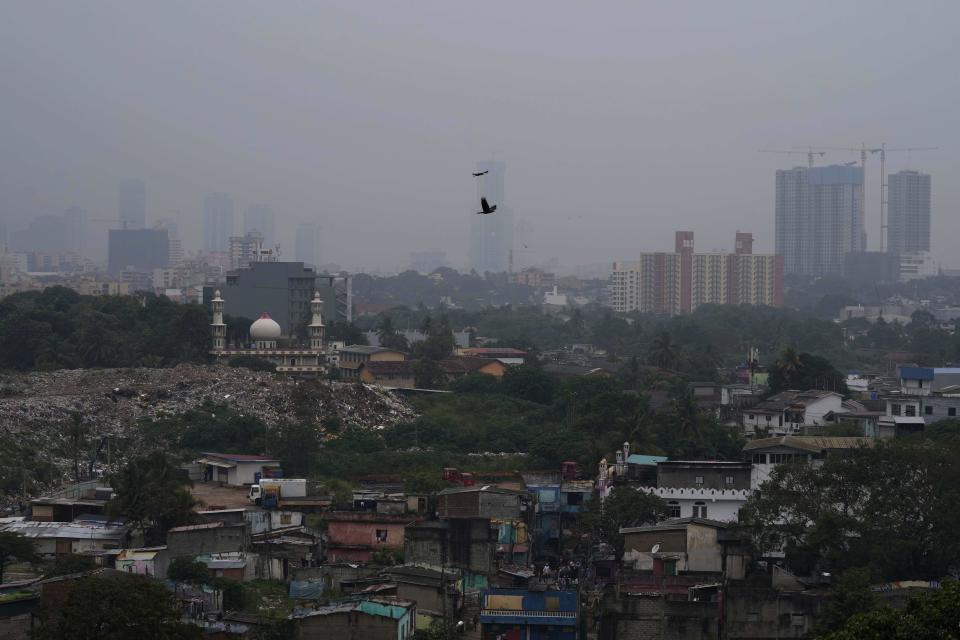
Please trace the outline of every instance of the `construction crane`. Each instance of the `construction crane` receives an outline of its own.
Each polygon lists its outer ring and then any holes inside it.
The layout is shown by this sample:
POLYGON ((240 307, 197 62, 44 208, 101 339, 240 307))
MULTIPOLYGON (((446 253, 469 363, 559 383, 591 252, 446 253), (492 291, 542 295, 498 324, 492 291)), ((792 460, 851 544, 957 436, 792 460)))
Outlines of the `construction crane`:
POLYGON ((807 155, 808 161, 808 166, 812 168, 814 165, 814 156, 822 157, 826 155, 826 151, 814 151, 811 147, 807 152, 800 151, 773 149, 760 149, 759 152, 769 153, 792 154, 807 155))
MULTIPOLYGON (((934 150, 939 147, 887 148, 884 142, 878 147, 867 147, 863 142, 860 147, 817 147, 817 149, 859 152, 861 166, 864 172, 863 180, 864 192, 866 194, 866 163, 867 155, 880 154, 881 190, 880 198, 881 242, 881 251, 886 251, 888 223, 887 221, 888 189, 885 161, 887 152, 904 152, 934 150)), ((796 148, 806 148, 811 151, 814 147, 801 147, 796 148)))

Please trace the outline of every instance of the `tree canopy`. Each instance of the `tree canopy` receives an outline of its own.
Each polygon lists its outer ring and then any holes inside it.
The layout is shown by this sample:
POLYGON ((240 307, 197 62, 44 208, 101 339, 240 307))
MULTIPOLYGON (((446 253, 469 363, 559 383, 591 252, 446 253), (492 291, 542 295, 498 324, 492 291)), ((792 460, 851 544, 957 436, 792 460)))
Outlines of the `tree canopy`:
POLYGON ((179 475, 176 467, 165 453, 158 451, 140 457, 132 458, 123 469, 110 478, 111 485, 117 494, 108 505, 108 512, 112 516, 123 516, 131 526, 144 529, 148 544, 162 544, 170 528, 187 524, 191 521, 195 501, 186 486, 188 482, 179 475))

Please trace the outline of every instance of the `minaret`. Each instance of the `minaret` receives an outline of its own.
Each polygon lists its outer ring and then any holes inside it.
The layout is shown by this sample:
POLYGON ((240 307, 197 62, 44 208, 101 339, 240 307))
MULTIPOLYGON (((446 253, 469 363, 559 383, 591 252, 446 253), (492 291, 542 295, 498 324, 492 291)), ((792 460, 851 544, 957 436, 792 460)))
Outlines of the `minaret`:
POLYGON ((216 290, 214 299, 212 301, 213 319, 210 326, 211 330, 212 348, 216 352, 225 348, 226 330, 226 326, 223 321, 224 300, 222 299, 220 290, 216 290))
POLYGON ((322 351, 324 347, 325 329, 322 319, 322 310, 323 302, 320 297, 319 291, 315 291, 314 296, 310 303, 311 307, 312 317, 311 323, 308 327, 309 331, 310 345, 311 350, 318 351, 322 351))

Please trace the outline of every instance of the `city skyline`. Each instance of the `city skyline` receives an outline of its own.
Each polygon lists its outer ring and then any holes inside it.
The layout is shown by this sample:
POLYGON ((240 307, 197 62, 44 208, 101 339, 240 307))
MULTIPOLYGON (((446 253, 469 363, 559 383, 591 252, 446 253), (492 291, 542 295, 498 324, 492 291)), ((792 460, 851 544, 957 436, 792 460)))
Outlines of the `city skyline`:
MULTIPOLYGON (((612 6, 605 12, 579 6, 511 5, 506 14, 481 7, 376 7, 336 1, 278 12, 251 3, 233 7, 226 22, 218 2, 192 7, 188 25, 174 2, 144 7, 118 3, 18 3, 9 7, 1 41, 7 85, 6 159, 0 160, 0 220, 12 232, 39 215, 57 215, 75 203, 95 218, 116 218, 118 180, 135 176, 147 185, 147 224, 176 210, 185 251, 202 235, 202 199, 207 193, 230 193, 240 215, 249 204, 264 202, 275 211, 277 238, 291 255, 297 224, 320 223, 330 241, 324 261, 389 270, 403 265, 410 250, 443 249, 465 267, 464 241, 475 191, 470 171, 480 158, 502 159, 510 165, 509 201, 517 217, 537 228, 528 257, 532 263, 588 264, 657 247, 652 238, 709 221, 698 239, 703 247, 726 246, 725 228, 751 228, 760 252, 774 249, 773 172, 805 160, 756 153, 756 149, 811 144, 859 147, 861 142, 901 147, 936 145, 939 152, 890 154, 886 170, 917 169, 934 176, 937 188, 932 234, 934 256, 948 264, 955 260, 943 239, 960 234, 960 187, 950 177, 960 172, 960 132, 951 124, 960 89, 944 50, 952 46, 958 5, 887 7, 874 13, 874 29, 860 29, 866 2, 813 2, 787 8, 754 1, 731 7, 612 6), (48 41, 59 42, 69 57, 48 56, 48 41), (378 41, 386 55, 370 55, 369 41, 378 41), (35 28, 49 34, 45 41, 29 37, 35 28), (171 37, 183 56, 169 55, 171 37), (485 34, 498 33, 496 46, 485 34)), ((865 200, 870 249, 879 249, 877 158, 870 157, 865 200)), ((818 164, 859 161, 857 152, 831 151, 818 164)))

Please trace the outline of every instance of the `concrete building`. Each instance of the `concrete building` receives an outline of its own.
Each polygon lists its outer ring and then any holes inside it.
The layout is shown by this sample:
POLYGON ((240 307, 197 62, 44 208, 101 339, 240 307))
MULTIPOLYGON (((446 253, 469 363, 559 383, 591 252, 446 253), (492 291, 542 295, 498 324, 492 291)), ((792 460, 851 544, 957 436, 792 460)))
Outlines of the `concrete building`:
POLYGON ((118 216, 121 229, 138 229, 146 227, 146 196, 145 185, 140 179, 123 179, 119 186, 118 209, 118 216))
POLYGON ((176 527, 169 530, 167 534, 167 555, 170 560, 183 557, 193 557, 208 554, 237 553, 249 550, 250 542, 249 526, 245 523, 227 524, 218 521, 208 523, 176 527))
POLYGON ((876 438, 861 437, 781 436, 751 440, 744 447, 744 456, 753 463, 751 482, 752 489, 758 489, 762 483, 768 480, 773 469, 779 464, 799 462, 804 462, 814 465, 822 465, 826 456, 864 447, 874 446, 877 442, 876 438))
MULTIPOLYGON (((359 380, 367 384, 374 384, 386 387, 416 389, 417 367, 421 361, 403 360, 401 361, 370 361, 362 363, 357 370, 359 380)), ((448 383, 475 373, 486 374, 498 379, 502 378, 508 366, 497 360, 471 357, 453 356, 437 362, 445 380, 448 383)))
POLYGON ((689 231, 678 231, 675 235, 675 249, 673 253, 643 253, 636 262, 614 262, 609 285, 611 306, 618 312, 630 312, 634 311, 669 314, 687 313, 702 304, 741 304, 779 306, 783 303, 783 262, 777 255, 752 253, 753 234, 737 232, 735 253, 696 253, 694 249, 694 233, 689 231))
POLYGON ((514 217, 512 211, 505 203, 505 163, 498 161, 477 162, 477 172, 488 172, 477 179, 477 194, 470 215, 469 267, 482 275, 486 272, 497 273, 507 272, 511 267, 513 243, 514 217), (478 215, 481 197, 485 197, 490 204, 498 207, 495 213, 487 215, 478 215))
POLYGON ((112 274, 118 274, 125 270, 131 270, 139 272, 150 272, 154 269, 161 269, 168 266, 170 256, 169 239, 167 229, 150 229, 136 228, 134 229, 111 229, 108 233, 108 271, 112 274))
POLYGON ((469 517, 418 522, 407 527, 404 534, 404 560, 409 563, 436 567, 449 566, 457 568, 463 571, 469 582, 475 582, 497 571, 496 554, 498 543, 498 527, 485 518, 470 518, 469 517))
POLYGON ((249 267, 252 262, 271 262, 276 260, 275 253, 266 242, 262 234, 258 231, 250 231, 241 236, 230 236, 230 267, 234 270, 249 267))
POLYGON ((842 273, 846 254, 866 250, 866 237, 864 219, 863 169, 859 167, 833 166, 815 168, 797 167, 787 170, 778 170, 776 174, 776 254, 783 256, 785 273, 813 276, 842 273))
POLYGON ((893 254, 899 254, 930 251, 931 217, 931 176, 915 171, 901 171, 888 176, 888 208, 887 251, 893 254))
POLYGON ((275 227, 275 218, 274 213, 266 204, 252 204, 245 210, 243 218, 243 228, 242 230, 245 235, 255 232, 259 234, 266 249, 274 249, 276 244, 275 227))
POLYGON ((880 282, 894 282, 899 279, 900 261, 899 256, 886 252, 872 251, 846 253, 844 260, 843 276, 849 280, 859 285, 871 285, 880 282))
POLYGON ((580 605, 577 592, 556 590, 534 591, 523 589, 487 589, 481 595, 480 623, 482 640, 494 640, 501 638, 524 640, 576 640, 579 636, 579 617, 580 605))
POLYGON ((325 514, 324 519, 327 524, 327 560, 334 563, 341 562, 371 562, 376 553, 384 551, 402 552, 404 548, 405 528, 422 520, 420 516, 383 514, 372 512, 336 511, 325 514))
POLYGON ((364 345, 346 345, 338 350, 338 365, 341 377, 345 380, 359 380, 362 365, 371 362, 397 362, 406 360, 406 353, 387 348, 364 345))
MULTIPOLYGON (((305 336, 306 327, 310 320, 310 304, 315 292, 319 292, 327 319, 331 321, 349 320, 351 297, 349 276, 335 276, 319 275, 312 269, 299 262, 251 262, 248 267, 227 272, 222 291, 226 315, 257 318, 265 311, 269 310, 270 315, 281 327, 285 336, 305 336)), ((206 287, 204 293, 205 302, 209 303, 216 288, 206 287)))
POLYGON ((203 480, 208 481, 220 482, 234 486, 242 486, 256 483, 260 477, 270 477, 280 469, 280 460, 264 456, 206 452, 198 462, 202 466, 203 480))
POLYGON ((740 509, 751 496, 751 464, 747 462, 707 461, 662 461, 657 463, 657 477, 656 486, 640 486, 638 490, 660 497, 667 504, 667 517, 671 519, 693 517, 725 522, 737 520, 740 509))
POLYGON ((211 194, 204 199, 203 228, 203 249, 208 252, 227 252, 229 248, 229 239, 234 233, 234 208, 233 201, 227 194, 211 194))
POLYGON ((169 256, 168 263, 173 266, 179 265, 183 262, 184 256, 183 248, 181 238, 179 232, 179 225, 177 221, 171 218, 164 218, 157 221, 153 226, 154 229, 164 229, 167 231, 169 247, 169 256))
POLYGON ((822 426, 828 423, 826 415, 830 413, 841 413, 850 407, 844 407, 842 394, 831 391, 813 389, 805 391, 783 391, 746 410, 743 416, 743 428, 747 435, 762 434, 771 436, 790 435, 800 435, 804 426, 822 426))
MULTIPOLYGON (((624 551, 623 562, 638 571, 652 571, 655 575, 662 566, 661 575, 675 575, 686 572, 697 573, 719 573, 724 571, 722 545, 718 535, 728 527, 727 523, 699 517, 688 517, 645 526, 621 528, 620 532, 624 537, 624 551)), ((741 567, 739 572, 741 578, 745 567, 741 567)))
POLYGON ((935 261, 931 253, 927 251, 917 251, 913 252, 903 252, 898 255, 898 262, 899 268, 898 275, 900 282, 906 282, 917 279, 921 279, 933 277, 939 275, 939 266, 935 261))
POLYGON ((298 225, 295 240, 295 249, 294 256, 296 261, 301 262, 310 267, 315 267, 319 262, 320 257, 319 248, 319 228, 315 223, 309 222, 298 225))

